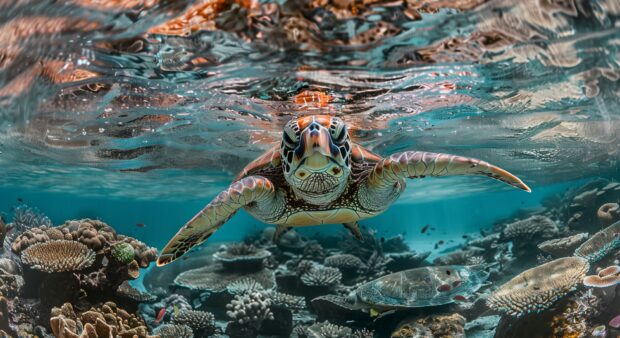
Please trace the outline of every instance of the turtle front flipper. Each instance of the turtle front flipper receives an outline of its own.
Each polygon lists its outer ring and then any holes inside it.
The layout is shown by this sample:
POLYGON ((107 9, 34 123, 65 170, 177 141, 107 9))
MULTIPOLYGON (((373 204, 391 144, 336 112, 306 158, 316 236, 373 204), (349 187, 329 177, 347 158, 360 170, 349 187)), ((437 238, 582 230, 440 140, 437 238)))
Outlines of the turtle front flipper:
POLYGON ((349 230, 352 235, 356 237, 359 241, 363 241, 363 236, 361 231, 359 227, 359 223, 357 222, 350 222, 348 223, 343 223, 343 226, 349 230))
POLYGON ((276 198, 276 191, 271 181, 266 178, 259 176, 248 176, 234 183, 221 193, 203 209, 182 227, 166 246, 161 253, 157 261, 157 266, 163 266, 177 259, 193 247, 203 242, 210 236, 242 207, 253 205, 254 208, 266 210, 273 209, 272 205, 276 198))
MULTIPOLYGON (((389 192, 400 186, 401 181, 406 178, 422 178, 426 176, 478 175, 487 176, 528 192, 532 190, 518 178, 505 170, 481 160, 454 155, 414 151, 407 151, 394 154, 378 162, 371 170, 367 183, 368 192, 377 194, 377 196, 391 196, 389 192)), ((368 196, 369 200, 374 197, 368 196)))

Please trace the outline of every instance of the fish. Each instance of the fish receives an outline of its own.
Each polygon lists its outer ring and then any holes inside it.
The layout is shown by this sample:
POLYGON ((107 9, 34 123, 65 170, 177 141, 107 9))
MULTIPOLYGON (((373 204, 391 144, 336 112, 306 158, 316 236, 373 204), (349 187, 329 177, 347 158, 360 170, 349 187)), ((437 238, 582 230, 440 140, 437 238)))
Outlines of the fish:
POLYGON ((383 237, 381 237, 380 240, 381 243, 384 243, 385 242, 385 238, 383 237))
POLYGON ((21 203, 22 201, 23 203, 23 198, 19 197, 18 199, 17 197, 17 201, 21 203))
POLYGON ((467 301, 467 298, 465 296, 461 295, 455 295, 453 298, 453 300, 463 302, 467 301))
POLYGON ((136 227, 142 228, 146 226, 145 225, 144 223, 136 223, 136 227))
POLYGON ((159 324, 165 315, 167 307, 168 306, 165 306, 161 308, 157 314, 157 315, 154 322, 157 326, 159 324))
POLYGON ((430 226, 430 224, 426 224, 421 230, 422 235, 423 234, 426 233, 427 229, 428 230, 430 226))
POLYGON ((179 309, 177 305, 175 304, 173 307, 173 313, 175 317, 178 315, 179 311, 179 309))

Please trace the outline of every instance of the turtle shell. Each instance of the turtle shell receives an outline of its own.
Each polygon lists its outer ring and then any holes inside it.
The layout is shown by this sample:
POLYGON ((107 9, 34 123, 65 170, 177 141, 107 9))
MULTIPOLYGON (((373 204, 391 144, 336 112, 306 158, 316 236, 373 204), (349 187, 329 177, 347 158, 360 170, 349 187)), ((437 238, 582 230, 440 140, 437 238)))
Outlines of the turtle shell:
POLYGON ((356 294, 358 301, 369 307, 381 310, 412 308, 441 305, 463 300, 477 290, 488 277, 488 273, 482 269, 471 266, 447 265, 412 269, 390 274, 364 284, 357 289, 356 294))

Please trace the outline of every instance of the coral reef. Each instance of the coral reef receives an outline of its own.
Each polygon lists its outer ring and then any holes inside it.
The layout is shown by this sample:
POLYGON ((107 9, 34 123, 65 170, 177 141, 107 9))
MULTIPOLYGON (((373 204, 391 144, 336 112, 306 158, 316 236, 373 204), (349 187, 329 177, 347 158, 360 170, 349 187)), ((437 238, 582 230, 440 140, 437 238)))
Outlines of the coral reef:
POLYGON ((538 244, 538 248, 542 251, 553 256, 557 258, 572 255, 576 248, 585 241, 588 237, 588 233, 580 233, 571 236, 553 239, 548 240, 538 244))
POLYGON ((505 226, 501 234, 503 240, 507 240, 523 242, 533 240, 547 239, 557 235, 559 230, 556 224, 550 219, 548 217, 536 215, 523 220, 508 224, 505 226))
POLYGON ((61 308, 52 308, 50 324, 53 333, 56 337, 65 338, 76 337, 82 335, 93 338, 108 337, 122 337, 120 338, 144 337, 148 336, 148 331, 145 323, 139 316, 131 314, 124 310, 117 307, 115 303, 107 302, 99 308, 92 308, 81 313, 75 313, 73 306, 69 303, 65 303, 61 308))
POLYGON ((597 216, 600 223, 604 226, 608 226, 617 221, 620 220, 620 204, 616 203, 606 203, 601 205, 597 211, 597 216))
POLYGON ((23 264, 44 272, 51 273, 82 270, 91 266, 95 259, 95 252, 79 242, 68 240, 51 240, 53 241, 35 243, 21 252, 21 260, 23 264))
POLYGON ((134 260, 135 254, 134 248, 129 243, 121 242, 123 243, 118 243, 111 246, 111 257, 120 263, 124 264, 128 264, 134 260))
POLYGON ((223 247, 221 251, 216 252, 213 256, 215 260, 221 262, 225 268, 235 269, 242 271, 252 270, 253 271, 262 269, 264 260, 268 258, 271 254, 269 251, 257 248, 253 245, 249 245, 244 243, 236 243, 238 244, 233 244, 223 247))
POLYGON ((487 304, 495 310, 512 315, 519 316, 530 313, 543 311, 548 308, 559 299, 575 289, 582 281, 589 268, 587 260, 577 257, 568 257, 555 260, 525 271, 501 286, 487 298, 487 304))
POLYGON ((194 335, 198 337, 209 336, 215 333, 216 329, 215 322, 215 318, 213 314, 209 312, 185 309, 177 311, 179 312, 172 317, 172 324, 177 325, 182 325, 190 327, 194 335))
POLYGON ((165 324, 156 328, 153 333, 161 338, 194 338, 194 334, 192 330, 189 326, 185 325, 173 324, 165 324))
POLYGON ((342 276, 339 270, 335 268, 314 266, 300 276, 300 279, 303 284, 307 286, 328 287, 333 287, 339 284, 341 280, 342 276))
POLYGON ((256 292, 243 295, 238 295, 226 306, 227 310, 226 314, 231 320, 227 326, 226 332, 231 338, 240 337, 255 337, 262 326, 263 321, 268 320, 274 320, 274 315, 270 309, 271 302, 266 293, 260 292, 256 292))
POLYGON ((594 287, 601 288, 613 286, 620 283, 620 266, 613 265, 600 270, 597 275, 592 275, 584 277, 583 284, 588 287, 594 287))
POLYGON ((158 298, 154 295, 150 294, 146 292, 142 292, 139 290, 131 286, 128 281, 124 281, 117 287, 116 294, 122 298, 133 300, 139 302, 153 302, 158 298))
POLYGON ((456 313, 451 315, 434 315, 422 318, 411 318, 403 320, 397 327, 397 329, 392 333, 391 338, 429 337, 440 337, 465 338, 465 325, 466 321, 464 317, 456 313))
POLYGON ((342 273, 350 273, 355 274, 359 271, 365 268, 365 265, 361 259, 356 256, 349 254, 340 254, 336 255, 333 255, 326 258, 325 259, 323 264, 328 267, 338 268, 342 273))
POLYGON ((596 233, 578 247, 574 252, 575 256, 586 258, 591 262, 596 262, 607 255, 620 246, 620 221, 619 221, 596 233))
POLYGON ((184 287, 195 290, 218 292, 224 291, 231 284, 237 281, 242 280, 251 279, 262 285, 264 289, 270 289, 274 287, 275 283, 273 272, 267 269, 255 271, 231 271, 227 269, 223 269, 215 265, 210 265, 202 268, 194 269, 186 271, 178 275, 175 279, 175 284, 184 287))
POLYGON ((306 327, 300 326, 295 329, 295 333, 298 338, 369 338, 373 337, 373 333, 365 329, 359 330, 354 330, 348 327, 341 326, 325 321, 323 322, 318 322, 306 327))

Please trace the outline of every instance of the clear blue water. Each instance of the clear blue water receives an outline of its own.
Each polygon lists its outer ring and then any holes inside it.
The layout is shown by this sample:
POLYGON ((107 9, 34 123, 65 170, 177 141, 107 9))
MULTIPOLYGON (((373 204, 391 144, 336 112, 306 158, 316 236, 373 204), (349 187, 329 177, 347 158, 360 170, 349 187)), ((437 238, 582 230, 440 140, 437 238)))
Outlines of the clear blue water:
MULTIPOLYGON (((381 155, 410 150, 441 152, 483 159, 516 174, 534 190, 530 195, 482 177, 429 178, 412 181, 397 203, 380 216, 361 223, 386 238, 400 234, 414 251, 432 251, 432 258, 459 248, 465 241, 463 235, 473 237, 503 221, 542 210, 544 201, 596 179, 620 181, 620 4, 617 0, 573 1, 370 1, 366 2, 276 1, 205 1, 113 1, 75 0, 65 1, 0 1, 0 211, 9 222, 15 207, 24 204, 37 208, 58 225, 69 219, 98 218, 113 226, 116 230, 161 250, 178 229, 234 179, 244 166, 280 140, 283 125, 292 118, 314 114, 338 115, 350 126, 353 140, 381 155), (209 8, 216 13, 188 18, 195 8, 209 8), (427 223, 435 230, 422 234, 421 230, 427 223)), ((241 210, 209 240, 213 243, 238 241, 267 227, 241 210)), ((306 236, 340 234, 341 225, 306 228, 299 231, 306 236)))

